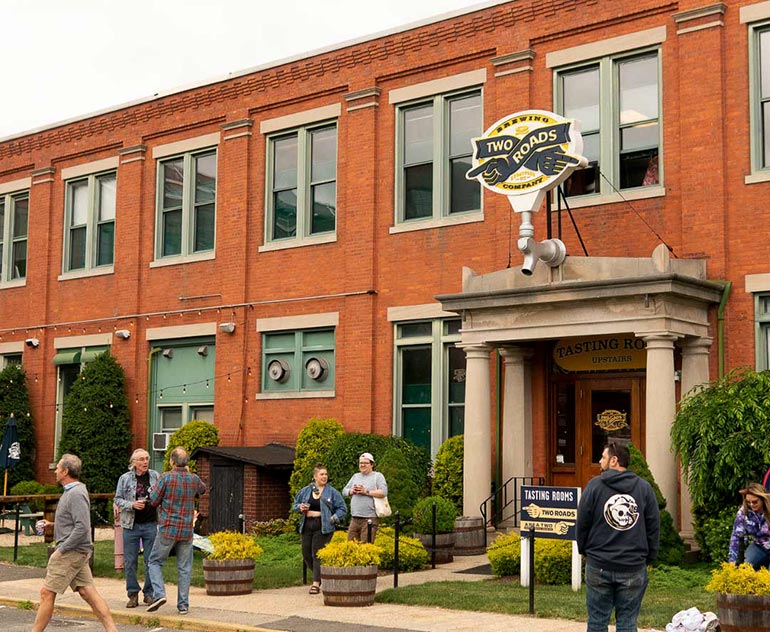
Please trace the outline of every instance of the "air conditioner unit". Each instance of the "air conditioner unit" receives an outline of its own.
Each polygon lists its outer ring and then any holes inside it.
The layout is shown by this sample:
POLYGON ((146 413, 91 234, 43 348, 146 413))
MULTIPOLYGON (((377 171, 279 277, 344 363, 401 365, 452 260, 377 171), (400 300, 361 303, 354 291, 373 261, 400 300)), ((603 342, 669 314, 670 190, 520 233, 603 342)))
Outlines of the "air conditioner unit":
POLYGON ((153 433, 153 450, 156 451, 165 452, 168 446, 169 434, 167 433, 153 433))

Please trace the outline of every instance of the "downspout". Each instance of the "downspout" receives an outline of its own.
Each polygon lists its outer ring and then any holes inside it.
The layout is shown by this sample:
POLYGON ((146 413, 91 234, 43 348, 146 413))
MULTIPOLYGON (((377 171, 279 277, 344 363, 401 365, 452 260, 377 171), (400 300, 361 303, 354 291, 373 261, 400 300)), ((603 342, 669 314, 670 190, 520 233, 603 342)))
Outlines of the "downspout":
POLYGON ((718 375, 720 379, 725 376, 725 352, 724 329, 724 313, 731 290, 732 282, 728 281, 716 281, 723 286, 722 295, 718 308, 717 315, 717 332, 718 354, 718 375))
POLYGON ((163 350, 159 347, 151 349, 148 355, 147 362, 147 387, 146 391, 147 405, 146 428, 147 441, 146 445, 150 448, 151 458, 152 460, 152 454, 151 450, 152 446, 151 417, 152 397, 151 399, 152 387, 152 358, 154 354, 163 350))
POLYGON ((494 490, 497 490, 499 484, 505 483, 502 480, 502 466, 501 443, 501 425, 502 411, 501 394, 502 390, 501 386, 502 374, 502 359, 500 353, 496 351, 496 364, 495 368, 496 372, 496 391, 495 395, 496 399, 495 417, 496 447, 496 458, 495 475, 496 479, 493 483, 494 490))

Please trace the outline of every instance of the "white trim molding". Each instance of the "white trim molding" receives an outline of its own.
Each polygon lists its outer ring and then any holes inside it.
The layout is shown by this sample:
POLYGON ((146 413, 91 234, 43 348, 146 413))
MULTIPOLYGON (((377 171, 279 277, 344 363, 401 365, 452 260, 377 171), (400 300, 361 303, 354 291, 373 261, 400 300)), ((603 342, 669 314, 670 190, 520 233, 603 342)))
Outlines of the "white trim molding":
POLYGON ((67 180, 104 171, 117 169, 119 162, 119 156, 108 158, 61 169, 61 180, 67 180))
POLYGON ((739 11, 740 19, 740 24, 749 23, 765 19, 770 17, 770 1, 762 2, 741 7, 739 11))
POLYGON ((31 187, 32 181, 32 177, 28 177, 3 183, 0 183, 0 195, 11 193, 28 189, 31 187))
POLYGON ((765 292, 770 291, 770 273, 761 273, 757 274, 749 274, 745 275, 745 292, 750 293, 765 292))
POLYGON ((263 120, 260 124, 260 133, 265 134, 301 126, 326 120, 339 118, 341 111, 341 103, 334 104, 279 117, 263 120))
POLYGON ((395 104, 465 88, 485 84, 487 77, 487 72, 484 68, 430 81, 415 84, 401 88, 390 90, 388 96, 389 104, 395 104))
POLYGON ((389 307, 387 310, 387 320, 390 322, 404 322, 409 321, 458 317, 456 313, 443 310, 439 302, 427 304, 389 307))
POLYGON ((25 344, 22 340, 17 342, 10 342, 0 343, 0 355, 14 354, 23 352, 25 344))
POLYGON ((156 159, 206 148, 216 146, 220 143, 221 133, 217 132, 203 135, 197 137, 169 143, 156 146, 152 148, 152 158, 156 159))
POLYGON ((266 332, 305 329, 321 327, 336 327, 339 323, 339 312, 325 313, 256 319, 256 331, 261 332, 266 332))
POLYGON ((610 38, 586 44, 568 48, 546 54, 546 68, 553 68, 602 57, 661 43, 666 41, 666 26, 662 26, 622 36, 610 38))
POLYGON ((113 333, 96 334, 75 336, 54 337, 54 349, 60 349, 81 347, 104 346, 110 346, 112 343, 113 333))
POLYGON ((145 333, 145 339, 149 341, 204 336, 214 336, 217 332, 217 321, 197 324, 148 328, 145 333))

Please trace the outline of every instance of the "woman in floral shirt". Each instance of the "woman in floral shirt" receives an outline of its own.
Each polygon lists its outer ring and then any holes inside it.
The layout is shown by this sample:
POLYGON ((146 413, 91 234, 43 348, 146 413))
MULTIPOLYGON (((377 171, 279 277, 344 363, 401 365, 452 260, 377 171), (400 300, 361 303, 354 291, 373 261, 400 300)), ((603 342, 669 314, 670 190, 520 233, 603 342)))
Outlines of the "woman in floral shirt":
POLYGON ((770 494, 760 483, 750 483, 745 489, 739 490, 743 498, 743 503, 737 513, 730 542, 729 557, 729 562, 736 563, 738 559, 740 542, 748 536, 752 536, 752 542, 746 549, 744 555, 745 562, 750 563, 756 571, 763 566, 767 567, 770 562, 770 494))

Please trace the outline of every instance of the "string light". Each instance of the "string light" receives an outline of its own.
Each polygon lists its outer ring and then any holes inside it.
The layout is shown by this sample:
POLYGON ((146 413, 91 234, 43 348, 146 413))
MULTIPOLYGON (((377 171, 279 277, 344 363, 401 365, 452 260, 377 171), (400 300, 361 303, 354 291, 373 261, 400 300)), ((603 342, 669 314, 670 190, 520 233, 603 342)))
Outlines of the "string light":
POLYGON ((186 384, 184 384, 182 389, 182 393, 185 394, 187 393, 186 384))

